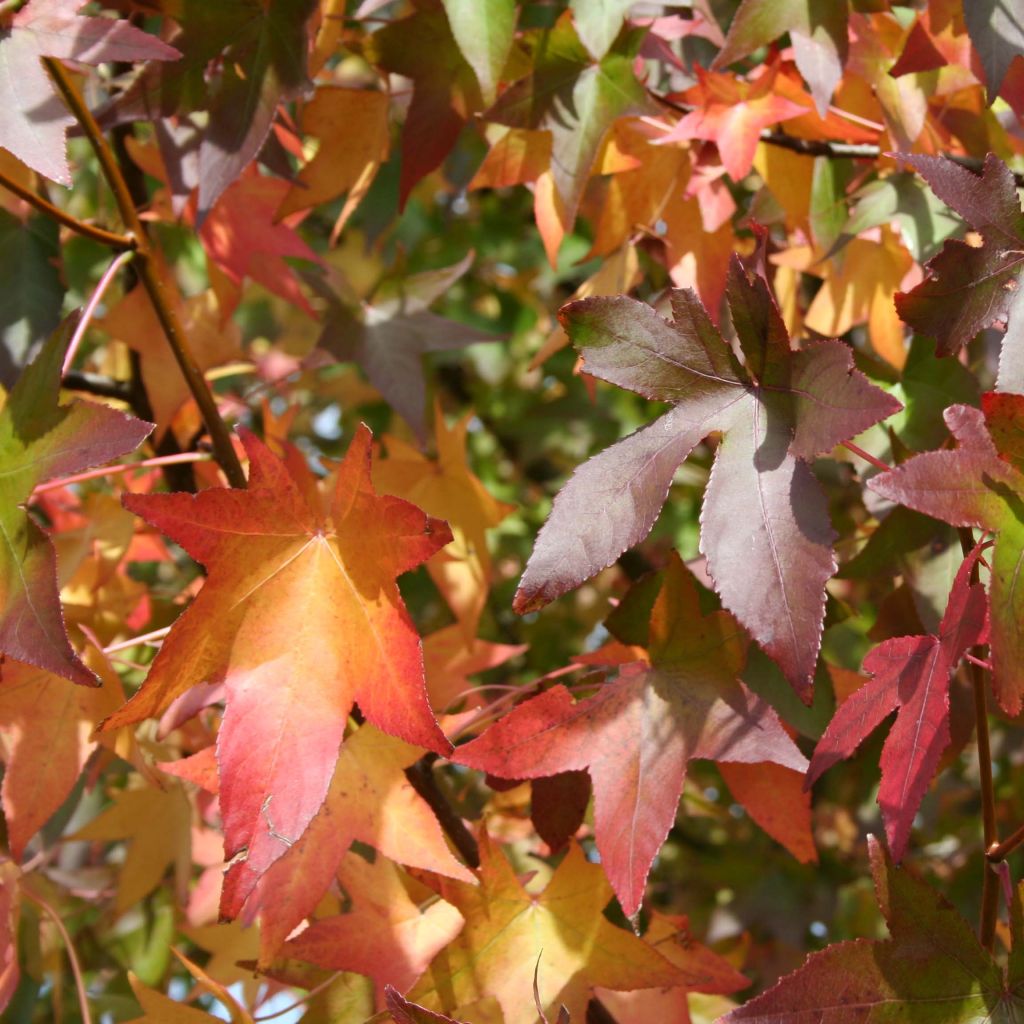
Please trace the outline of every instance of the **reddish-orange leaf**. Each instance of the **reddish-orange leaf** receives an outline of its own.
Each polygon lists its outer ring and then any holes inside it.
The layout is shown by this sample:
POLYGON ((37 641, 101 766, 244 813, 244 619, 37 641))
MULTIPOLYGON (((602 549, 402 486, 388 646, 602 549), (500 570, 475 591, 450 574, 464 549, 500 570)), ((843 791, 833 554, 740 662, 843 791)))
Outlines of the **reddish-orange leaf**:
POLYGON ((366 718, 387 732, 442 754, 450 749, 430 710, 425 689, 420 641, 399 594, 394 578, 429 557, 452 538, 448 527, 403 500, 375 495, 370 478, 370 432, 359 430, 336 476, 333 493, 321 498, 305 465, 282 462, 251 434, 242 438, 251 463, 248 491, 214 488, 198 494, 127 495, 124 503, 179 543, 210 572, 198 597, 176 622, 139 693, 103 725, 108 729, 160 715, 174 699, 196 684, 225 684, 226 713, 216 742, 227 859, 246 849, 248 867, 259 874, 301 836, 326 797, 349 714, 356 701, 366 718))
POLYGON ((685 93, 684 100, 697 108, 684 116, 661 142, 667 142, 685 139, 704 139, 716 143, 727 171, 734 181, 739 181, 750 171, 761 130, 806 113, 811 103, 804 106, 776 94, 773 88, 777 72, 776 68, 768 67, 755 82, 748 82, 729 74, 704 71, 697 65, 698 83, 685 93))

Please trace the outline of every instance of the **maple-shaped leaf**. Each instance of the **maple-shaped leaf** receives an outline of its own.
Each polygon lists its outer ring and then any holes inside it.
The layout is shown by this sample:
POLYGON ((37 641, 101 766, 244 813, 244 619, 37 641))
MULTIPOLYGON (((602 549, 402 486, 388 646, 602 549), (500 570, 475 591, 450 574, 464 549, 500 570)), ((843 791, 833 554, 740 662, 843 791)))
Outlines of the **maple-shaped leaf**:
POLYGON ((1021 55, 1024 50, 1024 22, 1014 4, 1005 0, 978 0, 964 4, 963 16, 970 39, 981 60, 985 75, 985 82, 990 105, 1000 92, 1014 58, 1021 55))
POLYGON ((293 270, 285 261, 285 256, 319 263, 319 258, 288 223, 274 223, 275 214, 289 188, 287 182, 261 175, 254 169, 227 189, 210 215, 203 222, 199 235, 210 262, 211 284, 219 302, 222 318, 228 318, 240 300, 243 279, 249 277, 310 315, 314 314, 299 286, 293 270))
POLYGON ((858 689, 839 707, 816 747, 805 782, 808 787, 831 766, 850 756, 865 738, 898 707, 897 718, 885 742, 880 760, 881 780, 878 796, 892 855, 897 862, 903 857, 915 816, 944 750, 950 744, 949 687, 954 673, 966 649, 982 641, 986 623, 986 599, 983 586, 970 584, 970 575, 980 553, 977 549, 960 567, 937 635, 896 637, 885 641, 872 649, 863 662, 863 669, 874 677, 858 689))
POLYGON ((7 397, 0 389, 0 612, 0 652, 83 685, 95 685, 95 678, 71 647, 65 629, 57 586, 56 558, 48 537, 24 508, 34 488, 41 483, 97 466, 136 448, 152 430, 152 425, 93 402, 75 401, 65 405, 58 404, 63 359, 74 325, 68 322, 52 336, 29 367, 25 369, 7 397))
POLYGON ((471 882, 472 874, 452 854, 432 810, 411 784, 404 771, 424 754, 423 749, 393 738, 365 724, 341 746, 326 799, 302 836, 287 849, 280 843, 230 867, 225 880, 220 909, 223 918, 243 914, 247 920, 261 913, 261 963, 266 963, 297 925, 315 909, 353 841, 365 842, 396 862, 471 882))
POLYGON ((456 622, 424 637, 424 657, 427 686, 432 708, 439 713, 452 706, 469 700, 468 707, 478 706, 483 703, 484 692, 479 690, 479 696, 471 692, 473 688, 469 676, 494 668, 523 653, 528 649, 528 645, 497 644, 474 637, 468 638, 464 627, 456 622))
POLYGON ((499 1002, 505 1024, 536 1024, 537 1009, 529 995, 537 963, 543 1006, 552 1018, 563 1003, 573 1020, 583 1021, 587 1001, 594 986, 623 990, 687 984, 691 976, 668 961, 635 935, 611 924, 602 913, 612 894, 599 866, 588 863, 580 847, 573 844, 541 894, 525 891, 503 853, 483 834, 480 843, 479 885, 436 878, 436 890, 466 919, 462 932, 440 952, 406 998, 424 1008, 449 1014, 489 995, 499 1002))
POLYGON ((990 637, 993 687, 999 705, 1012 716, 1020 711, 1024 697, 1024 592, 1016 585, 1024 555, 1024 521, 1020 512, 1024 489, 1023 467, 1004 457, 992 439, 1003 431, 1003 424, 1024 412, 1024 395, 983 395, 985 412, 965 405, 953 405, 944 412, 944 419, 957 444, 957 449, 920 453, 893 470, 870 479, 868 487, 884 497, 955 526, 979 527, 996 533, 991 559, 990 600, 990 637))
POLYGON ((329 495, 321 496, 303 460, 281 460, 251 434, 242 437, 251 464, 248 490, 214 488, 197 494, 125 495, 124 505, 163 531, 208 569, 208 579, 194 602, 175 623, 139 692, 103 726, 108 729, 162 714, 174 699, 199 683, 224 683, 227 706, 216 744, 227 860, 246 850, 245 863, 259 874, 303 834, 326 798, 350 711, 356 702, 368 720, 390 734, 443 754, 450 750, 427 702, 420 641, 394 579, 429 557, 452 538, 446 526, 403 500, 375 495, 370 478, 371 432, 363 426, 353 439, 329 495))
POLYGON ((914 330, 936 339, 938 353, 950 356, 969 342, 980 330, 997 322, 1006 324, 999 370, 999 390, 1018 391, 1024 387, 1024 318, 1016 310, 1024 258, 1024 220, 1012 171, 999 158, 989 153, 980 176, 943 157, 900 154, 902 158, 920 173, 937 197, 963 217, 982 238, 981 246, 956 239, 946 240, 943 249, 926 264, 927 278, 909 292, 896 294, 897 312, 914 330))
POLYGON ((370 381, 397 413, 403 417, 422 442, 426 436, 426 386, 422 359, 426 353, 452 350, 477 342, 495 341, 495 337, 476 328, 429 312, 429 307, 466 273, 474 258, 471 250, 462 260, 450 266, 409 276, 398 283, 397 294, 381 297, 358 308, 348 303, 321 277, 307 276, 307 280, 327 302, 323 329, 317 343, 318 349, 340 361, 360 363, 370 381))
POLYGON ((825 601, 824 584, 836 569, 826 499, 810 468, 809 461, 901 408, 897 401, 873 386, 853 366, 851 349, 837 340, 825 340, 792 352, 783 321, 763 279, 750 280, 735 257, 726 284, 733 322, 747 365, 742 367, 691 289, 672 292, 674 323, 668 323, 645 304, 624 297, 587 299, 564 306, 559 317, 583 358, 586 372, 652 399, 675 403, 665 416, 609 448, 577 469, 555 500, 551 515, 539 535, 514 601, 517 612, 530 611, 563 594, 608 565, 648 534, 665 500, 676 470, 700 441, 715 430, 724 432, 705 494, 701 520, 701 548, 723 603, 777 662, 805 700, 809 693, 821 637, 825 601))
POLYGON ((905 867, 896 868, 880 844, 871 837, 869 842, 876 897, 889 929, 890 938, 882 941, 861 939, 838 943, 810 956, 802 967, 781 979, 773 988, 719 1019, 719 1024, 779 1024, 806 1020, 826 1024, 859 1024, 870 1021, 942 1022, 946 1024, 1011 1024, 1024 1014, 1024 981, 1019 954, 1022 933, 1018 900, 1012 923, 1013 945, 1009 968, 1005 970, 979 943, 972 928, 947 901, 905 867))
POLYGON ((792 43, 797 68, 809 85, 820 116, 825 117, 832 94, 841 79, 848 52, 848 0, 819 0, 812 6, 804 0, 785 0, 766 3, 762 0, 743 0, 733 18, 722 48, 711 67, 715 70, 733 63, 770 43, 788 31, 792 43))
POLYGON ((432 960, 463 928, 462 917, 452 905, 436 899, 431 891, 404 873, 384 857, 377 857, 373 865, 351 852, 340 864, 336 876, 342 889, 349 897, 345 913, 317 919, 281 949, 281 956, 295 958, 333 970, 355 971, 373 979, 379 991, 389 984, 403 990, 411 987, 432 960))
POLYGON ((27 843, 65 801, 98 743, 92 736, 98 724, 124 700, 117 676, 110 672, 101 687, 78 687, 62 677, 10 659, 0 662, 0 757, 6 766, 0 791, 11 854, 19 861, 27 843))
POLYGON ((465 58, 474 71, 484 103, 492 103, 513 42, 517 12, 515 0, 443 0, 451 31, 465 58))
POLYGON ((429 514, 447 520, 453 534, 453 543, 428 563, 427 568, 469 637, 475 635, 480 616, 485 606, 491 582, 491 565, 486 533, 514 510, 514 506, 496 500, 471 471, 466 450, 467 434, 472 413, 466 413, 451 429, 447 425, 439 403, 435 403, 435 432, 437 460, 429 459, 414 447, 392 437, 385 437, 388 457, 374 462, 374 485, 380 493, 391 494, 413 502, 429 514))
POLYGON ((625 32, 596 63, 579 38, 567 11, 552 28, 531 39, 533 64, 530 75, 509 86, 485 115, 487 119, 519 129, 542 129, 551 133, 550 174, 567 223, 571 225, 598 152, 614 120, 622 115, 648 113, 652 105, 634 72, 633 61, 643 36, 643 31, 625 32))
POLYGON ((683 116, 671 130, 659 140, 663 144, 689 139, 702 139, 715 142, 726 170, 732 179, 738 182, 748 174, 752 166, 761 131, 776 124, 806 114, 809 108, 777 93, 774 87, 779 69, 774 65, 766 66, 755 81, 749 82, 727 73, 705 71, 697 65, 698 83, 682 95, 684 101, 696 108, 683 116))
POLYGON ((688 762, 695 758, 752 763, 772 762, 803 772, 806 761, 769 705, 749 692, 737 678, 745 659, 746 639, 728 612, 701 616, 695 583, 678 558, 673 559, 652 611, 650 623, 649 660, 624 665, 615 680, 603 684, 593 696, 574 702, 565 686, 558 686, 522 704, 452 756, 459 762, 505 778, 536 778, 572 770, 589 770, 595 793, 594 823, 601 862, 626 914, 633 915, 640 906, 649 867, 674 823, 688 762))
POLYGON ((413 93, 402 134, 402 155, 399 201, 403 208, 414 185, 443 162, 454 145, 465 122, 484 105, 477 77, 459 47, 440 0, 416 0, 413 14, 387 24, 367 41, 367 59, 413 81, 413 93))
POLYGON ((80 16, 76 14, 86 0, 29 0, 0 31, 0 144, 41 174, 69 187, 72 183, 65 150, 65 136, 74 119, 55 90, 42 62, 44 56, 88 64, 99 64, 110 61, 128 62, 178 60, 181 52, 123 20, 80 16))
POLYGON ((143 786, 113 792, 113 804, 69 838, 94 841, 129 840, 129 845, 123 863, 119 866, 115 907, 120 914, 138 903, 160 884, 169 867, 174 869, 176 883, 175 890, 180 896, 185 892, 191 868, 190 843, 191 807, 182 787, 177 783, 163 787, 143 786))

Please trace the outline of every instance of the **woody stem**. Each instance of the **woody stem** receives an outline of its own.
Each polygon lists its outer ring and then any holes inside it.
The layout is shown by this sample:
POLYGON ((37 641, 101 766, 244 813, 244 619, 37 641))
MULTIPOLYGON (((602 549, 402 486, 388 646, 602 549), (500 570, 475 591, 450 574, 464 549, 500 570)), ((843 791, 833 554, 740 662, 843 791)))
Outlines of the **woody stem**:
POLYGON ((136 243, 137 271, 188 387, 199 408, 212 442, 215 457, 232 487, 242 488, 246 486, 245 474, 233 447, 229 430, 218 412, 214 398, 190 349, 185 332, 158 273, 154 250, 139 216, 124 177, 113 153, 98 125, 63 65, 56 59, 44 57, 44 64, 66 103, 92 146, 125 224, 136 243))

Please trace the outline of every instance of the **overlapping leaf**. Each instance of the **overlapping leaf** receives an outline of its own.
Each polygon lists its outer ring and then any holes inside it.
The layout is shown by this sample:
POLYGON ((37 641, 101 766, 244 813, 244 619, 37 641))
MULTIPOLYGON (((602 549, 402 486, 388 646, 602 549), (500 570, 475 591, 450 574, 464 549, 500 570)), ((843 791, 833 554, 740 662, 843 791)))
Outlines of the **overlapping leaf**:
POLYGON ((505 1024, 536 1024, 537 1010, 529 996, 536 964, 541 984, 542 1003, 549 1016, 555 1016, 560 1003, 566 1006, 572 1020, 583 1020, 587 1001, 594 985, 619 990, 688 984, 694 976, 671 963, 630 932, 613 926, 601 913, 612 895, 599 866, 588 863, 579 847, 573 844, 541 895, 525 891, 502 852, 484 834, 480 842, 481 862, 479 886, 438 878, 436 888, 443 899, 455 906, 466 922, 461 934, 440 952, 406 998, 428 1009, 451 1014, 488 995, 498 1000, 505 1024))
POLYGON ((153 426, 99 404, 78 401, 65 405, 58 404, 63 358, 70 336, 70 324, 53 335, 33 362, 22 374, 0 410, 0 652, 83 685, 94 685, 95 679, 72 648, 66 633, 57 588, 56 560, 49 539, 23 507, 37 484, 96 466, 135 449, 150 432, 153 426))
POLYGON ((899 409, 899 403, 871 385, 853 366, 850 350, 838 341, 820 341, 794 353, 777 309, 762 278, 751 282, 737 260, 732 263, 727 290, 733 321, 747 364, 743 368, 692 290, 672 294, 675 321, 670 325, 646 305, 624 297, 587 299, 562 308, 561 319, 591 374, 654 399, 676 403, 663 418, 621 441, 580 467, 562 490, 538 539, 515 598, 520 613, 538 608, 604 568, 649 532, 666 498, 674 473, 700 440, 716 430, 724 432, 703 503, 701 546, 722 601, 781 667, 798 691, 807 697, 820 641, 824 610, 824 584, 836 569, 826 502, 808 461, 899 409))
POLYGON ((104 724, 107 729, 161 714, 174 699, 199 683, 225 683, 227 709, 216 741, 227 859, 245 850, 244 869, 258 877, 303 834, 326 798, 351 707, 357 702, 368 720, 393 735, 441 753, 450 749, 427 703, 420 641, 396 588, 395 577, 427 558, 451 539, 447 527, 403 500, 377 497, 370 481, 370 435, 363 427, 351 444, 331 494, 322 498, 309 471, 299 458, 283 463, 251 434, 243 438, 250 460, 250 487, 245 491, 216 488, 198 494, 129 495, 124 504, 172 537, 209 570, 208 580, 196 599, 175 624, 137 695, 104 724))
POLYGON ((575 702, 562 685, 520 705, 477 739, 456 751, 455 760, 505 778, 534 778, 587 769, 594 785, 596 837, 604 868, 625 912, 631 916, 639 908, 649 867, 675 819, 688 762, 695 758, 754 763, 772 762, 802 772, 807 763, 769 706, 748 691, 736 678, 743 666, 746 642, 731 616, 722 612, 701 616, 693 580, 677 558, 671 565, 650 618, 649 662, 631 662, 591 697, 575 702))
POLYGON ((808 786, 835 763, 852 755, 856 747, 898 707, 896 722, 885 741, 880 763, 882 779, 878 794, 892 857, 899 862, 906 848, 912 824, 942 754, 950 743, 949 684, 965 650, 982 641, 986 623, 986 600, 983 587, 969 583, 979 552, 964 560, 951 591, 946 611, 937 635, 900 637, 887 640, 873 649, 864 660, 863 669, 874 676, 840 706, 816 748, 807 777, 808 786))
POLYGON ((997 448, 992 436, 1003 436, 1004 425, 1024 408, 1022 395, 984 395, 986 412, 958 404, 947 409, 943 418, 957 442, 957 449, 921 453, 890 472, 874 477, 868 486, 885 497, 953 525, 978 527, 997 533, 991 559, 990 604, 990 639, 993 667, 993 684, 998 703, 1010 714, 1018 714, 1024 700, 1024 594, 1017 583, 1024 557, 1024 476, 1021 467, 997 448))
POLYGON ((1018 392, 1024 385, 1024 323, 1016 309, 1024 264, 1024 219, 1011 170, 992 153, 988 154, 981 177, 945 158, 920 155, 903 156, 926 180, 938 198, 962 216, 982 237, 981 246, 955 239, 947 240, 941 252, 927 263, 928 277, 910 292, 897 295, 896 302, 900 316, 917 331, 936 339, 939 354, 951 355, 969 342, 980 330, 997 322, 1005 324, 1006 330, 1000 362, 999 389, 1018 392))
POLYGON ((897 1020, 917 1024, 973 1024, 978 1021, 1011 1024, 1024 1013, 1019 945, 1024 939, 1017 900, 1012 928, 1014 952, 1006 970, 979 944, 970 925, 938 894, 906 868, 896 868, 881 846, 871 839, 871 857, 877 901, 889 927, 890 939, 882 941, 860 939, 839 943, 809 957, 800 969, 782 979, 776 986, 720 1019, 722 1024, 779 1024, 784 1021, 813 1020, 822 1024, 861 1024, 866 1021, 897 1020))
POLYGON ((72 185, 65 150, 65 134, 75 121, 56 92, 41 60, 48 57, 95 65, 110 61, 172 61, 181 57, 179 51, 123 20, 80 16, 76 14, 86 0, 32 0, 15 13, 8 26, 0 26, 0 126, 0 144, 38 172, 65 185, 72 185))

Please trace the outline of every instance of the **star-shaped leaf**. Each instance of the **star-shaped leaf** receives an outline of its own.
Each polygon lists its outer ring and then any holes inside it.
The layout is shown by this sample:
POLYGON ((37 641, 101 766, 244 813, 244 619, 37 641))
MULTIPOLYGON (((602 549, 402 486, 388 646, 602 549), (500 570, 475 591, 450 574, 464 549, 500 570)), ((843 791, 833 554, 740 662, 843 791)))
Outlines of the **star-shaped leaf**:
POLYGON ((879 474, 868 483, 871 489, 891 500, 955 526, 974 526, 997 533, 991 559, 990 602, 990 638, 994 692, 1001 707, 1012 715, 1019 713, 1024 699, 1024 593, 1017 583, 1024 557, 1024 473, 996 447, 992 436, 1003 437, 1006 422, 1024 409, 1024 395, 984 395, 985 411, 957 404, 945 410, 944 418, 957 443, 956 449, 918 454, 889 473, 879 474))
POLYGON ((1015 900, 1012 928, 1014 951, 1006 970, 979 943, 971 927, 948 902, 906 868, 896 868, 880 844, 871 839, 870 850, 877 901, 889 927, 890 938, 882 941, 860 939, 843 942, 811 955, 800 969, 782 979, 775 987, 719 1019, 721 1024, 777 1024, 811 1019, 819 1024, 856 1024, 867 1021, 897 1020, 919 1024, 972 1024, 980 1020, 995 1024, 1013 1024, 1024 1012, 1019 951, 1022 940, 1019 900, 1015 900))
POLYGON ((878 795, 892 856, 899 862, 906 848, 913 820, 943 752, 950 743, 949 688, 952 676, 966 650, 982 640, 986 624, 986 600, 983 587, 969 584, 971 572, 980 552, 976 551, 961 564, 937 635, 896 637, 877 645, 864 660, 863 669, 874 676, 842 703, 816 747, 807 776, 808 787, 833 764, 851 756, 860 743, 897 707, 898 715, 884 745, 880 763, 882 779, 878 795))
POLYGON ((589 770, 595 793, 594 823, 602 864, 625 912, 631 916, 639 909, 648 870, 675 819, 688 762, 695 758, 752 763, 772 762, 802 772, 807 763, 768 704, 749 692, 737 678, 745 659, 746 640, 731 616, 722 611, 703 618, 693 580, 679 560, 674 558, 653 609, 650 623, 649 660, 623 665, 616 679, 601 686, 595 694, 576 703, 563 685, 525 702, 453 756, 459 762, 505 778, 536 778, 574 770, 589 770))
POLYGON ((95 685, 95 678, 72 648, 66 634, 57 587, 56 560, 51 542, 23 507, 38 484, 96 466, 135 449, 150 432, 153 426, 97 403, 77 401, 64 405, 58 404, 63 359, 73 324, 68 323, 52 336, 6 398, 0 389, 0 652, 83 685, 95 685))
POLYGON ((592 375, 674 406, 664 417, 621 441, 578 468, 556 499, 527 566, 514 605, 519 613, 536 609, 590 577, 648 534, 663 505, 676 470, 700 440, 716 430, 724 433, 703 501, 701 546, 721 600, 780 666, 803 697, 808 697, 824 619, 824 585, 836 568, 826 501, 808 462, 901 408, 898 402, 870 384, 853 366, 851 351, 839 341, 821 341, 793 353, 782 319, 763 279, 750 280, 734 258, 727 287, 733 322, 747 365, 742 367, 691 289, 671 293, 675 322, 667 323, 648 306, 624 297, 587 299, 564 306, 559 316, 592 375))
POLYGON ((0 143, 36 171, 64 185, 72 185, 65 150, 65 133, 75 120, 60 99, 41 61, 45 56, 87 64, 99 64, 110 61, 130 62, 178 60, 179 51, 123 20, 78 16, 75 12, 85 4, 85 0, 32 0, 15 13, 7 27, 0 27, 0 131, 0 143))
POLYGON ((937 197, 963 217, 983 237, 981 246, 956 239, 946 240, 943 249, 926 264, 927 277, 910 292, 896 295, 897 312, 914 330, 936 339, 939 354, 952 355, 969 342, 980 330, 997 322, 1006 324, 999 370, 999 390, 1018 391, 1024 387, 1024 318, 1016 309, 1021 288, 1021 272, 1024 267, 1024 221, 1012 171, 992 153, 987 155, 981 177, 942 156, 900 155, 923 176, 937 197))
POLYGON ((506 1024, 536 1024, 537 1010, 530 995, 536 964, 545 1011, 554 1019, 561 1003, 566 1006, 573 1021, 583 1021, 587 1001, 594 985, 618 990, 687 984, 690 975, 667 961, 634 934, 614 926, 601 913, 612 894, 599 866, 588 863, 580 848, 573 844, 543 892, 537 896, 524 890, 504 855, 485 834, 481 839, 480 885, 437 879, 437 892, 460 912, 466 923, 460 935, 438 954, 414 988, 406 994, 409 1001, 448 1014, 490 995, 498 1000, 506 1024))
POLYGON ((399 594, 394 578, 419 564, 450 540, 448 528, 405 501, 375 495, 370 478, 370 433, 361 427, 339 469, 333 491, 322 498, 305 463, 291 458, 286 465, 250 433, 242 439, 251 462, 248 490, 214 488, 198 494, 127 495, 124 505, 161 529, 208 569, 209 576, 198 597, 175 623, 138 694, 103 725, 106 729, 160 715, 176 697, 198 684, 224 683, 227 706, 216 743, 227 860, 245 850, 244 869, 258 876, 299 839, 325 801, 352 705, 357 702, 366 718, 385 731, 426 748, 445 753, 450 749, 430 710, 425 689, 420 641, 399 594))

